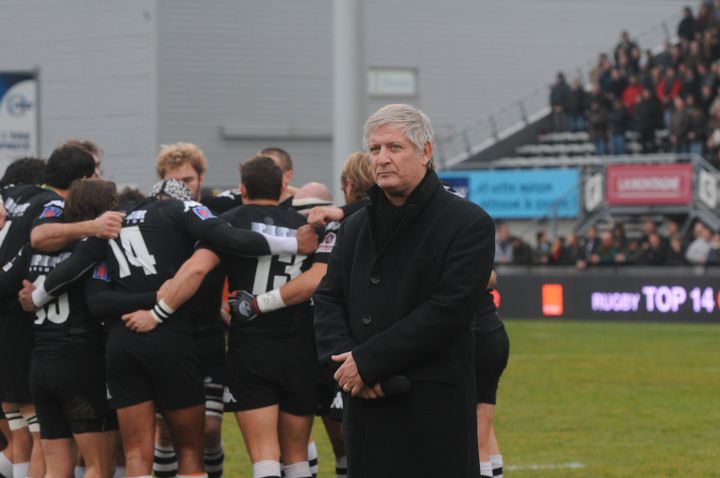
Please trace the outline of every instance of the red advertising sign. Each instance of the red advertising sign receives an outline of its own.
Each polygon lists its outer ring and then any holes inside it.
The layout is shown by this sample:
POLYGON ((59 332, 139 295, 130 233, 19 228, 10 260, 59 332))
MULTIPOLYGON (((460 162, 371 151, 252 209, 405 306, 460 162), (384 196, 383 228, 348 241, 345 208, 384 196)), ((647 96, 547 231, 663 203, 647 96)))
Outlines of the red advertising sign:
POLYGON ((689 204, 692 200, 692 187, 693 169, 691 164, 664 164, 662 165, 608 165, 606 177, 606 195, 607 203, 612 206, 635 205, 680 205, 689 204))

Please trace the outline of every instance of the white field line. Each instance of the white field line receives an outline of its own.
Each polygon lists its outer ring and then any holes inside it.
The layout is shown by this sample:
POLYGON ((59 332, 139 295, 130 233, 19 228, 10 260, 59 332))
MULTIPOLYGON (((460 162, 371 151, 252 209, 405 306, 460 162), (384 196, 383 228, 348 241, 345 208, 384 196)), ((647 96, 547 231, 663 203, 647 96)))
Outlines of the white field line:
POLYGON ((584 463, 574 462, 569 463, 553 464, 540 464, 518 465, 504 466, 503 468, 508 471, 533 471, 537 470, 560 469, 580 469, 585 467, 584 463))

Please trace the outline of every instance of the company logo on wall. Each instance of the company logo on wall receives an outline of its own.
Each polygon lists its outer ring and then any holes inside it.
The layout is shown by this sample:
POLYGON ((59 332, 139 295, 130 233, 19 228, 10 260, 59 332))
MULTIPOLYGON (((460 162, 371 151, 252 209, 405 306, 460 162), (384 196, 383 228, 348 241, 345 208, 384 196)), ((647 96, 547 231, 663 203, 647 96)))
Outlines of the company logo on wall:
POLYGON ((35 72, 21 73, 0 71, 0 171, 10 162, 19 157, 37 155, 38 139, 37 76, 35 72))

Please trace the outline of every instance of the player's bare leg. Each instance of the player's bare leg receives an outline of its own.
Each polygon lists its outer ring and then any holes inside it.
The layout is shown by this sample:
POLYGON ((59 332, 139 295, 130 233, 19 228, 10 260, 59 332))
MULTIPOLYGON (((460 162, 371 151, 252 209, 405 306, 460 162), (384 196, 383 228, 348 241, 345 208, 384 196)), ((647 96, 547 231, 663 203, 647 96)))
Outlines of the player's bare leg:
POLYGON ((133 406, 121 408, 117 410, 125 457, 126 478, 151 475, 155 425, 155 401, 148 401, 133 406))
POLYGON ((28 426, 32 441, 32 448, 30 456, 30 464, 28 474, 28 478, 43 478, 45 475, 45 462, 42 447, 39 426, 34 405, 31 403, 20 404, 20 411, 28 426))
POLYGON ((63 438, 59 439, 42 439, 42 449, 47 470, 45 474, 45 478, 63 478, 72 477, 74 468, 77 461, 77 449, 72 438, 63 438))
POLYGON ((172 436, 173 442, 178 458, 178 475, 204 473, 204 464, 203 427, 205 412, 204 404, 175 410, 166 410, 162 412, 172 436))
POLYGON ((114 431, 106 432, 95 432, 76 434, 74 436, 76 442, 84 459, 85 473, 84 478, 109 478, 113 475, 115 467, 113 457, 113 453, 115 448, 116 436, 114 431))
POLYGON ((298 477, 310 476, 307 454, 307 445, 309 440, 313 422, 313 416, 300 416, 281 411, 279 414, 279 437, 281 454, 285 468, 286 475, 292 476, 292 472, 288 471, 288 467, 303 468, 298 477))

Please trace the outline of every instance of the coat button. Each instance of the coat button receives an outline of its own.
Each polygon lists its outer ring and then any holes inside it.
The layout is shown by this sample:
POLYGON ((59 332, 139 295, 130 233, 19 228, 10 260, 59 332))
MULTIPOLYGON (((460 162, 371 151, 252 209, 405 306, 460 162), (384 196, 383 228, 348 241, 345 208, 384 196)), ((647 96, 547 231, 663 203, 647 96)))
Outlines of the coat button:
POLYGON ((361 320, 364 325, 369 325, 372 323, 373 319, 371 315, 369 314, 365 314, 362 318, 361 320))
POLYGON ((380 284, 381 280, 381 279, 379 274, 372 274, 370 277, 370 282, 372 285, 376 285, 380 284))

